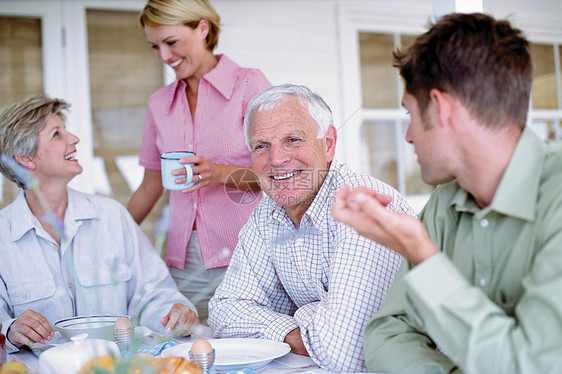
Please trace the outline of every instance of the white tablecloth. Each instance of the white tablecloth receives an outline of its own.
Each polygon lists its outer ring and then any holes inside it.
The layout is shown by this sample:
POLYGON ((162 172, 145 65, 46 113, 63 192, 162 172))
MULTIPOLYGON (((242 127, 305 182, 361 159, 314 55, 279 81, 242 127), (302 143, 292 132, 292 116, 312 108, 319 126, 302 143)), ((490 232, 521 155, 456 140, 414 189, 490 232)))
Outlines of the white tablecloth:
MULTIPOLYGON (((315 364, 311 358, 290 353, 269 363, 265 366, 255 371, 258 374, 262 369, 264 374, 272 374, 276 372, 283 373, 293 372, 291 369, 303 368, 302 370, 298 370, 298 373, 330 373, 317 367, 309 367, 315 364)), ((38 357, 33 353, 27 350, 23 350, 12 354, 8 354, 8 361, 13 359, 24 362, 33 372, 36 372, 38 368, 38 357)), ((185 343, 193 341, 197 338, 203 337, 208 339, 212 337, 210 329, 207 327, 198 328, 197 335, 189 337, 178 339, 180 343, 185 343)))
MULTIPOLYGON (((314 364, 314 362, 308 357, 298 355, 290 353, 282 357, 271 362, 265 366, 257 370, 256 372, 267 369, 281 369, 264 372, 263 374, 274 374, 277 370, 280 374, 287 371, 283 369, 298 368, 304 368, 314 364)), ((8 354, 8 360, 16 359, 23 362, 34 372, 38 369, 38 359, 32 352, 26 351, 21 351, 14 354, 8 354)), ((297 372, 300 373, 328 373, 330 372, 317 368, 306 368, 297 372)))

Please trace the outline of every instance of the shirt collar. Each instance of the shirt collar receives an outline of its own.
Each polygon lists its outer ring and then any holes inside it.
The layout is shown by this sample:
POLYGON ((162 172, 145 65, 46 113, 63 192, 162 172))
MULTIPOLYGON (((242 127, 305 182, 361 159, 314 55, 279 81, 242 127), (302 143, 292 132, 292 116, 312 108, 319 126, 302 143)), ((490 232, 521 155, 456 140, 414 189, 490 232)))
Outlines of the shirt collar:
POLYGON ((90 195, 78 192, 70 188, 67 188, 68 198, 68 205, 67 210, 65 214, 65 221, 78 221, 99 218, 99 213, 93 203, 89 197, 90 195))
POLYGON ((166 93, 165 98, 166 96, 169 100, 167 104, 167 114, 171 114, 172 108, 177 99, 177 96, 179 92, 185 92, 185 89, 186 85, 185 81, 180 79, 170 84, 164 88, 165 91, 169 91, 169 93, 166 93))
MULTIPOLYGON (((546 145, 529 128, 525 128, 519 140, 490 205, 482 210, 480 214, 484 215, 491 211, 495 211, 505 215, 531 221, 535 220, 536 201, 534 197, 538 195, 541 174, 547 151, 546 145)), ((456 205, 456 211, 479 211, 473 198, 463 189, 459 188, 450 205, 456 205)))
POLYGON ((224 55, 215 55, 218 61, 216 66, 201 78, 206 81, 214 87, 225 99, 230 100, 235 89, 238 73, 240 67, 226 56, 224 55))
MULTIPOLYGON (((25 199, 24 191, 20 191, 20 192, 16 198, 10 206, 11 212, 18 212, 19 218, 11 220, 10 241, 14 242, 18 240, 22 237, 30 230, 34 228, 36 223, 29 207, 25 199)), ((15 213, 9 213, 13 215, 15 213)))
MULTIPOLYGON (((73 190, 67 187, 68 201, 67 211, 66 209, 64 223, 67 234, 69 229, 73 230, 77 222, 83 220, 90 219, 98 217, 98 213, 92 203, 87 199, 86 195, 73 190)), ((13 211, 18 212, 19 219, 12 220, 12 227, 10 236, 10 240, 14 242, 22 238, 28 231, 39 228, 40 224, 39 220, 34 216, 29 207, 25 198, 24 191, 21 191, 17 197, 11 205, 13 211)))
MULTIPOLYGON (((216 55, 217 61, 217 65, 211 70, 204 75, 201 79, 206 81, 220 93, 225 99, 230 100, 235 89, 238 73, 240 66, 235 63, 225 55, 216 55)), ((181 92, 185 92, 186 87, 186 83, 182 78, 172 83, 165 88, 170 91, 170 95, 165 95, 170 98, 167 105, 168 113, 172 110, 173 105, 177 99, 177 95, 181 92)))
MULTIPOLYGON (((325 227, 325 221, 330 214, 333 194, 337 184, 337 174, 342 164, 334 159, 331 163, 327 174, 318 192, 314 198, 312 203, 304 214, 301 220, 301 227, 309 221, 318 231, 323 231, 325 227)), ((277 203, 267 195, 266 198, 271 203, 271 212, 270 219, 276 219, 281 222, 289 224, 293 224, 288 216, 283 206, 277 203)))
POLYGON ((332 160, 325 178, 321 186, 312 203, 303 216, 303 220, 308 219, 320 232, 324 227, 324 223, 329 216, 331 216, 331 210, 333 195, 337 185, 337 174, 341 165, 337 160, 332 160))

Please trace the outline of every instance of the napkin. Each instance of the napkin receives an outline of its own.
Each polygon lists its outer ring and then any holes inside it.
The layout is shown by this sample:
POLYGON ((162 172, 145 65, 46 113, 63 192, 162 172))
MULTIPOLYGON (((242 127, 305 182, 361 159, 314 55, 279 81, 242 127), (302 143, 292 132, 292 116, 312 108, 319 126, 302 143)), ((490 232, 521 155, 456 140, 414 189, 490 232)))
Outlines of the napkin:
POLYGON ((171 340, 164 342, 158 344, 143 348, 137 351, 137 353, 142 353, 149 354, 153 356, 157 356, 161 354, 162 351, 175 345, 176 343, 175 341, 171 340))

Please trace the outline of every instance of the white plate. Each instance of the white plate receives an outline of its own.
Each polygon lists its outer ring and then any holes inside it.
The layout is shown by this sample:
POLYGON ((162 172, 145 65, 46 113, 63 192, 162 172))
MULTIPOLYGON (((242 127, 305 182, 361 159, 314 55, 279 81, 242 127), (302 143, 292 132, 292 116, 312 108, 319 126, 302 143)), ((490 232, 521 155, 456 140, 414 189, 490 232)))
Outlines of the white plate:
MULTIPOLYGON (((289 353, 291 349, 289 345, 283 342, 274 341, 262 339, 242 338, 226 338, 224 339, 209 339, 208 341, 215 350, 215 361, 213 367, 217 369, 226 371, 243 369, 244 368, 252 368, 256 369, 264 366, 273 360, 289 353)), ((163 351, 161 357, 171 357, 176 356, 189 359, 189 352, 193 343, 189 342, 171 347, 163 351)))

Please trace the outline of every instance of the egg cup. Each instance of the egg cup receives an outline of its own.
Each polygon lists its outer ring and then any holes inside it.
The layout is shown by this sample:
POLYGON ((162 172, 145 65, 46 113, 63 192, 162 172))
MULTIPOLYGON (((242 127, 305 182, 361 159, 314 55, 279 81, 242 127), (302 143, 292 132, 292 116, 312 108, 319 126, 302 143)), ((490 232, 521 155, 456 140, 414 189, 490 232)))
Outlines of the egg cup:
POLYGON ((189 356, 190 360, 194 361, 198 365, 199 365, 204 374, 209 374, 214 362, 215 358, 215 348, 211 352, 201 353, 195 353, 189 352, 189 356))
POLYGON ((114 340, 118 347, 120 351, 123 358, 129 358, 130 354, 130 346, 132 345, 134 336, 135 329, 133 325, 132 327, 126 328, 114 328, 114 340))

